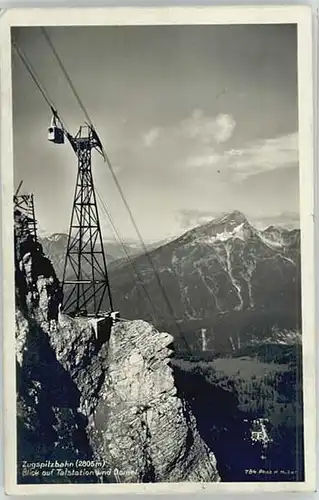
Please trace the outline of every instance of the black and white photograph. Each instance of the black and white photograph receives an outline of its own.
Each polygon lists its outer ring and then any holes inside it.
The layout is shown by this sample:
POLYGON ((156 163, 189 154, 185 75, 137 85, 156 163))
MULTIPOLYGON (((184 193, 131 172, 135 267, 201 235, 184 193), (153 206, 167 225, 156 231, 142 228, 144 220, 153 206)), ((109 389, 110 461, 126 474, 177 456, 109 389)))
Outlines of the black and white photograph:
POLYGON ((301 35, 299 21, 259 22, 163 23, 78 25, 52 24, 48 15, 39 24, 10 26, 12 101, 12 191, 10 196, 13 219, 11 260, 14 300, 12 341, 14 361, 14 393, 15 471, 16 486, 137 484, 146 483, 273 483, 286 483, 288 489, 307 482, 306 432, 313 428, 306 413, 305 377, 311 394, 312 353, 311 282, 305 300, 302 276, 310 276, 312 253, 308 217, 302 217, 302 201, 310 184, 312 163, 305 161, 300 131, 305 121, 300 107, 300 70, 298 65, 301 35), (305 303, 310 316, 305 318, 305 303))

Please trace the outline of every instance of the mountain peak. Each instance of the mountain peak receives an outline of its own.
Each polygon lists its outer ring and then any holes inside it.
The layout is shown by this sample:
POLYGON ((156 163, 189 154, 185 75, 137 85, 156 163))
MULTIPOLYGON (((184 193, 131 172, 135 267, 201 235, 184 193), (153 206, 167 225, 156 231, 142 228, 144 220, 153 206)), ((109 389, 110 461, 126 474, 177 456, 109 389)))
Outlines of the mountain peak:
POLYGON ((238 210, 233 210, 233 211, 229 213, 225 213, 220 216, 212 221, 213 224, 225 224, 230 223, 243 224, 248 222, 247 218, 246 217, 243 213, 238 210))
POLYGON ((188 234, 192 238, 208 239, 211 243, 217 241, 225 241, 231 238, 233 238, 245 240, 255 234, 255 229, 248 221, 245 215, 241 212, 237 210, 231 211, 233 212, 221 214, 221 216, 212 220, 208 223, 195 229, 188 234))

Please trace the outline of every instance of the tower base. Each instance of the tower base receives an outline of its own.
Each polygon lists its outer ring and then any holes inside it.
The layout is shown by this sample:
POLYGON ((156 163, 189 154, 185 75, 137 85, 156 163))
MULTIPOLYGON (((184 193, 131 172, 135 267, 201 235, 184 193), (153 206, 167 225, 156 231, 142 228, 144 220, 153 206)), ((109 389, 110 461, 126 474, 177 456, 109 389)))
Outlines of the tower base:
POLYGON ((115 322, 119 320, 119 312, 102 312, 96 317, 91 317, 88 321, 91 325, 96 337, 97 342, 101 345, 108 341, 110 337, 111 329, 115 322))

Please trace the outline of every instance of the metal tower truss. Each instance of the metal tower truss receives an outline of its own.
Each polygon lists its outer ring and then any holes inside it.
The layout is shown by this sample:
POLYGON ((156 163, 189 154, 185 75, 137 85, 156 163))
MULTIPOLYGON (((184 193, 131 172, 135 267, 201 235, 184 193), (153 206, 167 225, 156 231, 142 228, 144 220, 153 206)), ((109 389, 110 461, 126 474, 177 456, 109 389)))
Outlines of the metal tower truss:
MULTIPOLYGON (((37 222, 35 217, 34 200, 34 194, 26 194, 22 195, 14 194, 14 209, 21 212, 25 216, 26 226, 25 230, 32 236, 35 242, 37 241, 37 222)), ((19 188, 21 187, 22 182, 21 181, 19 188)))
POLYGON ((80 315, 97 317, 106 313, 101 313, 101 308, 108 304, 111 312, 113 307, 107 269, 97 205, 91 166, 91 152, 97 145, 94 130, 89 126, 79 128, 79 133, 73 138, 73 146, 78 158, 78 171, 70 227, 63 276, 63 290, 64 298, 63 309, 66 313, 76 316, 80 315))
MULTIPOLYGON (((67 140, 77 157, 78 165, 78 171, 70 226, 63 275, 63 298, 62 310, 73 316, 78 315, 89 316, 93 319, 107 318, 116 321, 119 317, 119 311, 115 312, 113 307, 101 232, 91 167, 91 154, 93 149, 102 156, 105 162, 109 161, 100 139, 65 67, 44 27, 42 27, 43 34, 80 107, 87 119, 86 125, 81 127, 75 137, 68 132, 65 123, 61 119, 46 90, 39 80, 28 60, 14 40, 13 45, 31 77, 52 113, 52 118, 48 133, 48 140, 55 144, 62 144, 67 140)), ((36 237, 36 227, 34 213, 30 219, 31 229, 36 237)), ((15 203, 21 186, 21 182, 15 195, 15 203)), ((92 322, 97 325, 100 321, 92 322)))

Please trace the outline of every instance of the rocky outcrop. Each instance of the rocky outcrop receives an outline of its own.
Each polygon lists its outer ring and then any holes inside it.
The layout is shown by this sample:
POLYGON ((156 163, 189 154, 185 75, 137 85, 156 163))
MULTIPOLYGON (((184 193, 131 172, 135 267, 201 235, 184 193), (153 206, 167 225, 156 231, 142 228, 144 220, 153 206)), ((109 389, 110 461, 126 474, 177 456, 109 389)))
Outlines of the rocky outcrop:
POLYGON ((28 230, 27 218, 17 209, 14 214, 15 263, 16 304, 27 316, 31 315, 41 323, 43 321, 48 322, 57 320, 58 316, 58 307, 62 300, 62 295, 60 285, 53 267, 50 260, 44 254, 41 244, 35 242, 33 237, 28 230))
POLYGON ((218 481, 219 477, 214 456, 200 437, 194 415, 176 388, 170 362, 172 336, 158 331, 144 321, 119 322, 110 330, 102 324, 98 338, 92 325, 86 319, 73 319, 58 312, 61 299, 61 290, 51 263, 43 254, 41 246, 35 243, 24 226, 23 216, 16 214, 16 348, 17 370, 18 463, 18 480, 25 483, 44 482, 97 482, 204 481, 218 481), (99 470, 97 464, 91 474, 78 477, 38 477, 23 476, 21 465, 23 461, 31 462, 53 460, 77 461, 77 459, 106 464, 109 472, 99 470))
MULTIPOLYGON (((97 462, 106 461, 112 469, 118 471, 118 479, 122 482, 179 481, 215 481, 219 479, 214 456, 205 445, 198 432, 195 420, 189 407, 177 391, 170 365, 170 345, 173 339, 169 334, 160 332, 144 321, 118 322, 112 330, 108 344, 104 344, 98 352, 90 349, 93 344, 89 329, 84 329, 79 337, 74 328, 70 329, 63 340, 64 334, 54 337, 55 349, 59 360, 72 376, 82 396, 82 408, 88 419, 87 433, 97 462), (84 366, 80 367, 82 361, 74 356, 75 346, 79 346, 79 340, 84 347, 88 343, 87 361, 84 366)), ((67 330, 65 323, 66 319, 61 317, 64 326, 63 333, 67 330)))
MULTIPOLYGON (((52 478, 25 475, 25 463, 44 462, 48 460, 62 462, 66 460, 87 459, 93 455, 86 433, 87 420, 79 411, 80 401, 80 394, 76 386, 67 372, 57 360, 55 353, 50 344, 46 331, 33 319, 26 319, 18 309, 16 313, 17 407, 18 481, 22 483, 37 482, 52 482, 52 478)), ((94 482, 94 477, 88 477, 85 482, 94 482)))
POLYGON ((169 365, 170 347, 173 338, 165 333, 160 333, 150 325, 142 321, 136 321, 116 325, 111 336, 109 348, 109 368, 90 430, 91 442, 96 443, 94 447, 100 457, 107 455, 119 470, 123 471, 123 481, 214 481, 218 480, 215 458, 201 439, 197 429, 195 420, 185 401, 178 395, 171 369, 169 365), (107 418, 108 424, 106 430, 104 424, 107 418))
MULTIPOLYGON (((29 232, 26 219, 21 212, 15 211, 15 252, 16 324, 16 372, 17 402, 17 474, 19 483, 52 483, 52 477, 31 475, 34 471, 25 467, 26 464, 56 460, 60 461, 91 457, 92 453, 86 434, 87 421, 80 411, 80 394, 70 375, 58 361, 55 352, 50 343, 49 331, 57 331, 58 307, 62 297, 59 283, 51 263, 43 254, 41 245, 37 244, 29 232)), ((88 477, 85 482, 94 482, 94 477, 88 477)), ((68 478, 62 478, 62 482, 69 482, 68 478)))
POLYGON ((93 328, 83 319, 71 320, 62 314, 59 321, 61 335, 51 334, 51 344, 54 348, 57 358, 64 368, 71 376, 80 393, 80 407, 88 422, 86 430, 96 463, 107 463, 111 472, 105 479, 124 482, 175 481, 219 481, 215 458, 201 438, 197 429, 195 420, 188 405, 178 393, 170 364, 172 336, 166 333, 161 333, 144 321, 129 321, 115 324, 111 331, 109 341, 99 347, 93 328))

